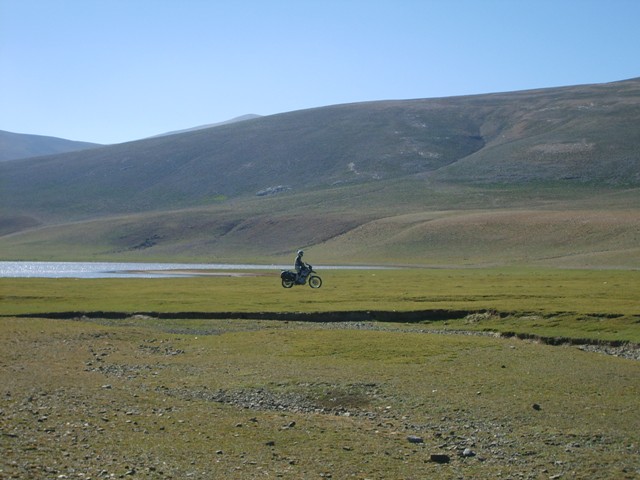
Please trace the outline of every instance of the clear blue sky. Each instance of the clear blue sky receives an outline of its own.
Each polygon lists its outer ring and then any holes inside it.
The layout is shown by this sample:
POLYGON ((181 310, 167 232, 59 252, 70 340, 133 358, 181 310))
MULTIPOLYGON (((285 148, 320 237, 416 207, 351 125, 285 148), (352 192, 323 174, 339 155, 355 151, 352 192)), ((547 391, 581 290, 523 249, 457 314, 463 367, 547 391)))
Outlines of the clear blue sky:
POLYGON ((334 104, 387 99, 429 98, 614 81, 640 76, 640 0, 0 0, 0 130, 103 143, 116 143, 225 120, 249 113, 265 115, 334 104))

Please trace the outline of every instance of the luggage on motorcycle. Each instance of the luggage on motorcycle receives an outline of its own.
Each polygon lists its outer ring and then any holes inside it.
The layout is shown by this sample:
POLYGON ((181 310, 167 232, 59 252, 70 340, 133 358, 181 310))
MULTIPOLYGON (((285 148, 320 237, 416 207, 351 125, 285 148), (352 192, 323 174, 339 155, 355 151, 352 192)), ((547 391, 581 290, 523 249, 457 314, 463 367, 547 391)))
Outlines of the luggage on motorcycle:
POLYGON ((282 280, 295 281, 297 277, 296 273, 287 270, 283 270, 281 273, 281 278, 282 280))

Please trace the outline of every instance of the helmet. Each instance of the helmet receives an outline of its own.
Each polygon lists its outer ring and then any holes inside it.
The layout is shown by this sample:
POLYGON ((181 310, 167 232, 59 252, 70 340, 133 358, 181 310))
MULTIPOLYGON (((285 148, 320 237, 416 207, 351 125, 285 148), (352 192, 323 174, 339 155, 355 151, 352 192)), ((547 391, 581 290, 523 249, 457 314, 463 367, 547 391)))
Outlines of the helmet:
POLYGON ((302 256, 304 253, 304 251, 302 250, 298 250, 297 253, 297 255, 302 256))

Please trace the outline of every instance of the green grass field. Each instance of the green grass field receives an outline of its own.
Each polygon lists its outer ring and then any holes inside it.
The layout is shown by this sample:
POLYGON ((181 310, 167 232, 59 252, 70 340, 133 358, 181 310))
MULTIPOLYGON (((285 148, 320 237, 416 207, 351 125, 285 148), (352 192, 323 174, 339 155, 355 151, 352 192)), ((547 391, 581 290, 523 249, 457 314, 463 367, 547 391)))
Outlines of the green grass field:
POLYGON ((452 319, 436 323, 443 328, 490 329, 540 335, 605 340, 623 340, 640 343, 640 272, 629 270, 574 270, 515 268, 497 269, 399 269, 344 271, 330 270, 320 271, 324 281, 322 289, 313 290, 305 286, 289 290, 281 288, 278 272, 260 271, 253 277, 205 277, 146 279, 0 279, 1 313, 7 315, 59 312, 149 312, 170 313, 193 312, 317 312, 465 310, 471 312, 496 312, 473 321, 452 319))
POLYGON ((638 476, 640 365, 637 361, 512 339, 419 333, 409 326, 395 324, 387 330, 369 330, 362 326, 271 321, 225 320, 162 320, 134 316, 128 320, 60 320, 1 318, 0 357, 0 477, 8 479, 45 478, 289 478, 413 479, 418 478, 553 478, 630 479, 638 476), (431 461, 431 455, 446 455, 447 464, 431 461))
POLYGON ((0 479, 83 478, 211 479, 284 478, 380 479, 547 478, 633 479, 640 475, 640 362, 566 345, 557 346, 509 337, 461 334, 461 330, 529 333, 546 337, 630 342, 630 349, 640 344, 640 316, 637 295, 640 277, 635 271, 516 269, 431 269, 350 271, 320 271, 325 284, 317 291, 306 286, 283 290, 276 271, 252 277, 205 277, 150 279, 0 279, 0 479), (466 311, 466 316, 408 323, 381 321, 321 322, 323 313, 335 320, 332 312, 466 311), (213 312, 279 312, 320 313, 316 321, 222 318, 216 319, 213 312), (75 311, 68 320, 39 318, 38 314, 75 311), (109 318, 108 312, 122 312, 121 316, 109 318))

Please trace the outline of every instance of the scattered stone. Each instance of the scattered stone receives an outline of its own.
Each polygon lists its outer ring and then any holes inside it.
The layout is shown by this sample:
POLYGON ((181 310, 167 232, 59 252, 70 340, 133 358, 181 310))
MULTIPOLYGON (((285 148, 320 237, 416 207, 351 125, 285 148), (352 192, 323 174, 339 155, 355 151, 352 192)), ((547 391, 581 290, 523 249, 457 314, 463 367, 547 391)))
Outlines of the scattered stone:
POLYGON ((424 443, 424 439, 421 437, 413 435, 409 435, 407 438, 407 439, 410 443, 419 444, 424 443))
POLYGON ((264 444, 267 446, 275 446, 275 441, 268 441, 264 444))
POLYGON ((541 410, 541 406, 539 404, 535 403, 532 406, 533 409, 537 411, 540 411, 541 410))
POLYGON ((291 187, 287 185, 278 185, 276 186, 271 186, 257 192, 255 196, 266 196, 273 195, 291 190, 291 187))
POLYGON ((462 453, 462 456, 465 457, 472 457, 476 455, 475 451, 474 453, 470 448, 465 448, 462 453))

